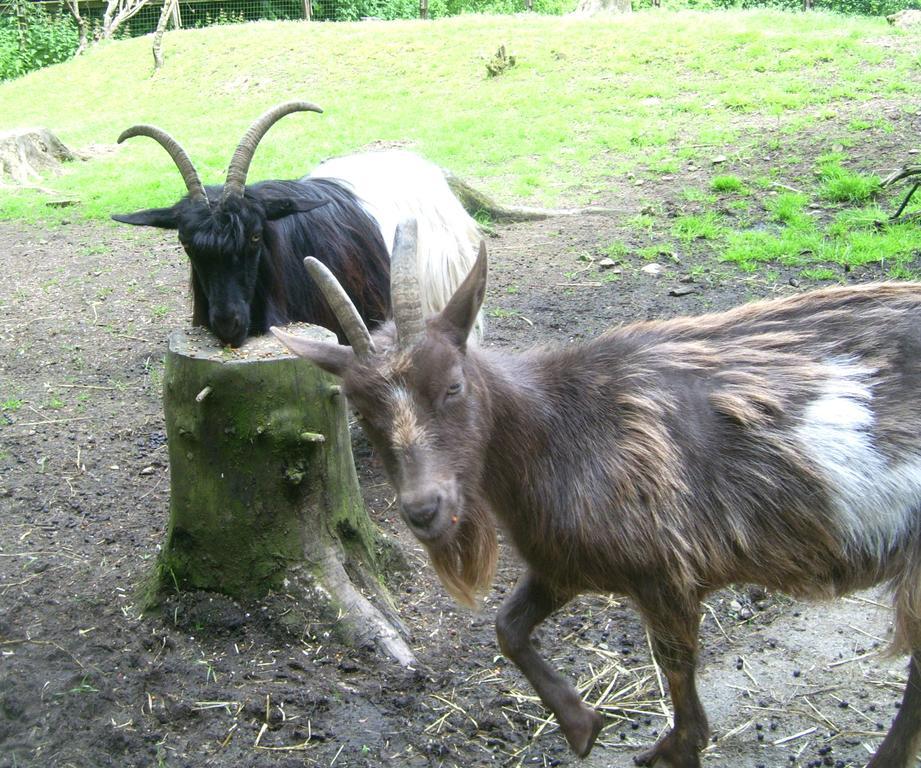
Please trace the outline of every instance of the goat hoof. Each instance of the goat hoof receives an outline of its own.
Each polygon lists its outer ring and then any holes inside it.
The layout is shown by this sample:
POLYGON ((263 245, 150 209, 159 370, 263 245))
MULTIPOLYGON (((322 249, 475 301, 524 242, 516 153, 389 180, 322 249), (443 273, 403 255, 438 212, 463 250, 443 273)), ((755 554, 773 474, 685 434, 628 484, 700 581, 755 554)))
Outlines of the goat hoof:
POLYGON ((656 766, 660 768, 700 768, 699 749, 696 745, 687 744, 688 739, 684 739, 672 731, 652 747, 634 758, 635 766, 656 766))
POLYGON ((564 734, 573 752, 580 758, 586 757, 592 749, 604 722, 603 717, 593 709, 584 708, 585 719, 578 723, 568 723, 565 727, 561 726, 564 734))

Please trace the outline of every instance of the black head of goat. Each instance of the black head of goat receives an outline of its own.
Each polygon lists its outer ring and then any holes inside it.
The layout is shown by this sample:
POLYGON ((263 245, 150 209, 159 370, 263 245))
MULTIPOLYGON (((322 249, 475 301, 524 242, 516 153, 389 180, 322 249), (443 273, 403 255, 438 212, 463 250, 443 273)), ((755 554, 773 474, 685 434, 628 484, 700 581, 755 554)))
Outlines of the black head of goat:
POLYGON ((301 321, 324 325, 342 335, 338 322, 303 271, 302 260, 307 253, 323 260, 346 287, 366 321, 375 326, 389 314, 388 255, 377 223, 366 213, 352 193, 332 180, 266 181, 246 187, 246 176, 258 143, 273 124, 287 114, 298 111, 323 111, 312 103, 295 101, 276 106, 254 122, 241 140, 230 163, 224 185, 204 187, 188 155, 172 137, 157 127, 139 124, 121 133, 119 143, 135 136, 148 136, 162 145, 176 163, 189 193, 172 206, 112 216, 118 222, 178 230, 179 239, 192 264, 193 324, 209 327, 223 343, 238 346, 248 335, 265 333, 272 324, 301 321))

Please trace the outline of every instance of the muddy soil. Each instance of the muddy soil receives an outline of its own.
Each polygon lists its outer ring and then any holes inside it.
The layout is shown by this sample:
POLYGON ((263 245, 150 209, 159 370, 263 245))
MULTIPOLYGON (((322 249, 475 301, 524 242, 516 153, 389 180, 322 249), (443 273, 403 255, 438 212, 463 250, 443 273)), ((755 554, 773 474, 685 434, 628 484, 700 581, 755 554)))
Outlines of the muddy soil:
MULTIPOLYGON (((412 568, 390 584, 421 666, 406 672, 364 650, 339 646, 328 626, 285 629, 272 601, 242 605, 215 594, 181 595, 152 616, 139 617, 136 591, 162 544, 168 509, 169 476, 160 391, 167 332, 188 322, 187 266, 173 234, 73 222, 46 229, 0 222, 0 401, 0 767, 301 766, 626 766, 667 727, 669 711, 641 624, 629 602, 603 595, 580 598, 538 630, 542 650, 606 712, 608 722, 590 758, 577 761, 521 676, 499 653, 492 630, 496 608, 520 571, 514 554, 504 546, 499 575, 480 612, 455 608, 433 575, 421 550, 399 524, 390 490, 364 440, 356 432, 355 449, 370 515, 407 552, 412 568)), ((884 597, 872 592, 824 604, 803 604, 742 585, 710 596, 703 613, 700 685, 715 737, 705 756, 705 766, 863 766, 893 718, 905 678, 903 660, 882 657, 890 617, 884 597)), ((543 342, 572 343, 620 322, 725 308, 750 299, 800 291, 815 286, 794 269, 772 264, 770 278, 742 274, 712 258, 705 243, 679 245, 662 254, 660 275, 634 252, 652 236, 629 226, 629 219, 654 200, 666 234, 670 212, 682 208, 681 187, 705 184, 713 169, 687 167, 680 178, 651 189, 620 179, 596 199, 623 214, 561 218, 498 228, 491 240, 488 345, 512 350, 543 342), (598 263, 612 242, 629 244, 619 263, 604 270, 598 263)), ((900 164, 920 126, 906 112, 897 132, 884 135, 891 166, 900 164)), ((840 276, 841 281, 885 278, 884 267, 870 266, 840 276)))

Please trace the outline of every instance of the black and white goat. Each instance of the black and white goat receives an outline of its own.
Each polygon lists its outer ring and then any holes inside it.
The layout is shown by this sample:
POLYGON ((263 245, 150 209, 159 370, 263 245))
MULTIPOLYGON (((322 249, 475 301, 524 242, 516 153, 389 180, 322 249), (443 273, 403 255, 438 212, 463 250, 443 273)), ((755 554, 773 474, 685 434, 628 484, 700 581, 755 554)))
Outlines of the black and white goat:
POLYGON ((192 265, 193 324, 209 327, 223 343, 238 345, 249 335, 264 334, 272 324, 302 321, 329 327, 342 337, 338 322, 303 269, 302 259, 309 255, 322 260, 339 279, 370 328, 390 317, 388 244, 392 242, 397 221, 408 215, 418 219, 423 255, 418 267, 425 315, 432 315, 443 307, 475 261, 478 227, 449 189, 441 169, 408 151, 387 151, 358 154, 326 161, 308 176, 295 181, 266 181, 246 186, 247 172, 260 139, 279 118, 296 111, 322 111, 308 102, 289 102, 271 109, 253 123, 241 141, 229 165, 225 185, 204 187, 189 157, 175 140, 155 126, 137 125, 121 133, 119 143, 135 135, 153 138, 167 150, 182 174, 189 194, 173 206, 113 215, 114 220, 130 224, 175 229, 192 265))
POLYGON ((655 657, 667 676, 675 714, 674 728, 636 761, 641 765, 698 768, 709 725, 694 684, 701 602, 706 594, 734 582, 749 582, 809 597, 829 597, 883 582, 894 592, 894 649, 911 653, 908 683, 895 721, 869 765, 873 768, 914 767, 921 731, 921 284, 897 283, 833 288, 698 317, 626 325, 585 344, 508 356, 468 346, 466 339, 484 298, 487 270, 485 247, 472 271, 442 312, 424 322, 415 286, 415 244, 410 224, 398 232, 391 275, 395 322, 370 335, 329 274, 314 262, 310 268, 339 303, 351 348, 275 332, 291 350, 338 376, 398 492, 400 514, 426 549, 447 588, 465 602, 491 581, 496 555, 495 514, 525 561, 528 570, 498 613, 497 632, 501 649, 525 673, 578 755, 589 754, 603 720, 536 651, 529 637, 535 626, 584 590, 631 595, 648 627, 655 657))

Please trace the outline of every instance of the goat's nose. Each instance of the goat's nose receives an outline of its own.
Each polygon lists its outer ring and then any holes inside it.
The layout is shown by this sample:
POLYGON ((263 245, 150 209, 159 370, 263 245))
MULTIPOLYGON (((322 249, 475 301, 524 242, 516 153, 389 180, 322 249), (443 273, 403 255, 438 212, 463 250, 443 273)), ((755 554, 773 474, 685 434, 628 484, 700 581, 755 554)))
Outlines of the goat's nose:
POLYGON ((407 521, 416 528, 424 529, 430 526, 434 520, 440 508, 442 500, 441 494, 434 494, 434 495, 403 501, 402 508, 407 521))
POLYGON ((229 342, 233 343, 238 342, 245 329, 242 318, 238 314, 232 313, 214 313, 211 318, 211 323, 212 329, 224 343, 229 342))

